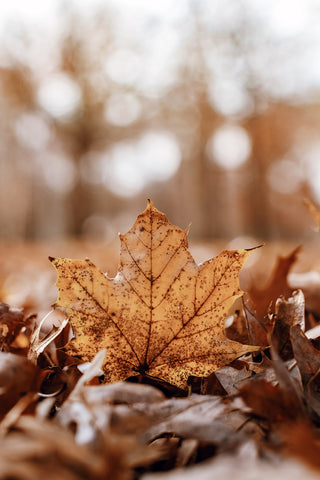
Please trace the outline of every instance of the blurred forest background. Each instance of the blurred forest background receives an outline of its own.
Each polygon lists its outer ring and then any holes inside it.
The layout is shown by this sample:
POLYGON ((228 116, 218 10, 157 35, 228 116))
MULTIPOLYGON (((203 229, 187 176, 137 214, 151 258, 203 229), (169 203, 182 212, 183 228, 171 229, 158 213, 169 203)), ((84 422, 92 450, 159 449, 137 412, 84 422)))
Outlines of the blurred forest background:
POLYGON ((146 0, 12 1, 0 6, 0 237, 5 240, 74 237, 79 235, 111 241, 118 231, 125 232, 146 205, 146 199, 151 198, 158 209, 166 212, 170 220, 184 228, 192 221, 191 237, 195 239, 232 238, 245 235, 260 239, 301 238, 312 235, 310 218, 302 200, 307 195, 320 203, 320 4, 318 0, 182 0, 154 2, 146 0))

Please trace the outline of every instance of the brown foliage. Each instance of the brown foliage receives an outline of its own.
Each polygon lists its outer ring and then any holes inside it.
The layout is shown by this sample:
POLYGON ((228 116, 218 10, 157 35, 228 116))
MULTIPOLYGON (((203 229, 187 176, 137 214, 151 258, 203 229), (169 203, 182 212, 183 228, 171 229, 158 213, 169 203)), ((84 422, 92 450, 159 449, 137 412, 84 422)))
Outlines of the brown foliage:
POLYGON ((236 341, 250 339, 250 324, 241 312, 236 313, 237 318, 243 317, 241 334, 234 328, 232 343, 224 335, 224 320, 234 299, 242 295, 237 276, 249 252, 243 250, 230 252, 226 251, 202 265, 196 265, 187 248, 186 232, 170 224, 166 217, 149 204, 129 232, 121 237, 120 270, 114 279, 109 279, 89 261, 55 259, 54 263, 59 272, 59 304, 66 310, 76 331, 76 339, 66 346, 70 336, 70 325, 54 317, 49 328, 44 329, 45 317, 36 324, 36 316, 26 317, 22 311, 0 303, 0 477, 24 480, 41 478, 69 480, 113 478, 117 480, 158 478, 152 472, 164 471, 167 478, 248 478, 302 478, 313 480, 319 476, 320 372, 319 325, 305 333, 305 306, 303 290, 298 290, 289 295, 272 298, 274 326, 267 336, 267 343, 258 354, 236 341), (103 383, 103 370, 113 381, 138 371, 139 375, 124 382, 103 383), (114 333, 120 329, 134 346, 133 350, 114 333), (193 393, 186 398, 185 385, 189 374, 188 384, 193 393), (244 351, 248 352, 242 358, 224 364, 244 351), (210 352, 203 317, 210 332, 210 352), (78 357, 70 356, 77 349, 78 357), (176 324, 182 327, 175 333, 176 324), (157 363, 161 358, 165 366, 157 363))
POLYGON ((30 317, 26 318, 21 310, 12 308, 4 303, 0 303, 0 351, 5 351, 26 350, 29 343, 25 331, 28 327, 30 331, 30 326, 34 318, 30 317))
POLYGON ((253 349, 227 339, 224 334, 224 322, 230 307, 242 293, 237 275, 251 252, 244 250, 224 251, 216 257, 198 266, 188 250, 187 232, 171 224, 165 215, 160 213, 150 201, 145 211, 139 215, 133 227, 124 235, 120 235, 121 245, 120 266, 117 276, 110 280, 90 260, 51 259, 58 272, 57 284, 59 295, 56 306, 64 308, 72 323, 76 335, 69 352, 81 354, 82 358, 89 360, 102 348, 106 348, 105 370, 107 381, 114 381, 128 377, 133 371, 157 376, 184 388, 189 375, 208 375, 215 369, 253 349))
POLYGON ((270 312, 274 312, 275 302, 280 295, 287 297, 292 293, 292 288, 288 285, 287 276, 290 270, 295 262, 302 247, 299 246, 292 251, 289 255, 283 257, 279 257, 269 280, 265 287, 261 289, 254 286, 253 284, 248 290, 248 297, 247 302, 249 308, 257 319, 263 322, 266 316, 270 312))

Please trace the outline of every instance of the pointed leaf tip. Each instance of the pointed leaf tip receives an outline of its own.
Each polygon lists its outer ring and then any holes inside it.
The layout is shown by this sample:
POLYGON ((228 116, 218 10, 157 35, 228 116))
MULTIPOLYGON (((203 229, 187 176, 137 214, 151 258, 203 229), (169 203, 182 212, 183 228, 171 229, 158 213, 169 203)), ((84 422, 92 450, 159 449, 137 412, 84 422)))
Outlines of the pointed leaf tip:
POLYGON ((147 209, 150 209, 151 210, 155 208, 153 203, 151 199, 148 199, 147 202, 147 209))

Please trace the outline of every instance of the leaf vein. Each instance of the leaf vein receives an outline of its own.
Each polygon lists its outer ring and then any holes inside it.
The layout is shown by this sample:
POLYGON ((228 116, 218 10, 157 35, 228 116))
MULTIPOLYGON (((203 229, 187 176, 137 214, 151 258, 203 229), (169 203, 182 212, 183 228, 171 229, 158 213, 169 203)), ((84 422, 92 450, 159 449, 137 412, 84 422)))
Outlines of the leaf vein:
POLYGON ((108 313, 108 309, 106 310, 98 301, 88 290, 80 281, 77 277, 73 276, 72 278, 74 279, 90 298, 95 302, 98 307, 99 308, 106 313, 110 321, 123 337, 131 349, 133 353, 139 362, 139 358, 133 346, 122 330, 117 323, 115 323, 111 316, 108 313))

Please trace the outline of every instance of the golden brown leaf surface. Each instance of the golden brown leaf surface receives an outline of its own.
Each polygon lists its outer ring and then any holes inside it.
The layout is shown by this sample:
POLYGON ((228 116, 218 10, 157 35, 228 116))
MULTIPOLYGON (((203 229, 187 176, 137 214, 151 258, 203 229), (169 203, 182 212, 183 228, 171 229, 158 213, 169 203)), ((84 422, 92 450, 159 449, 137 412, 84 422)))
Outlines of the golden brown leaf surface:
POLYGON ((183 388, 189 375, 206 375, 251 349, 228 339, 224 336, 224 322, 229 309, 236 298, 242 295, 237 275, 251 252, 245 250, 223 251, 216 257, 200 265, 196 264, 188 249, 187 232, 169 223, 166 216, 160 212, 149 202, 145 211, 139 215, 132 228, 124 235, 120 235, 121 246, 119 271, 114 279, 109 278, 89 260, 51 259, 58 273, 57 286, 59 290, 57 306, 63 308, 69 317, 76 336, 69 348, 69 353, 81 355, 84 360, 91 360, 100 349, 106 348, 105 372, 107 381, 114 381, 126 378, 135 371, 163 378, 183 388))

